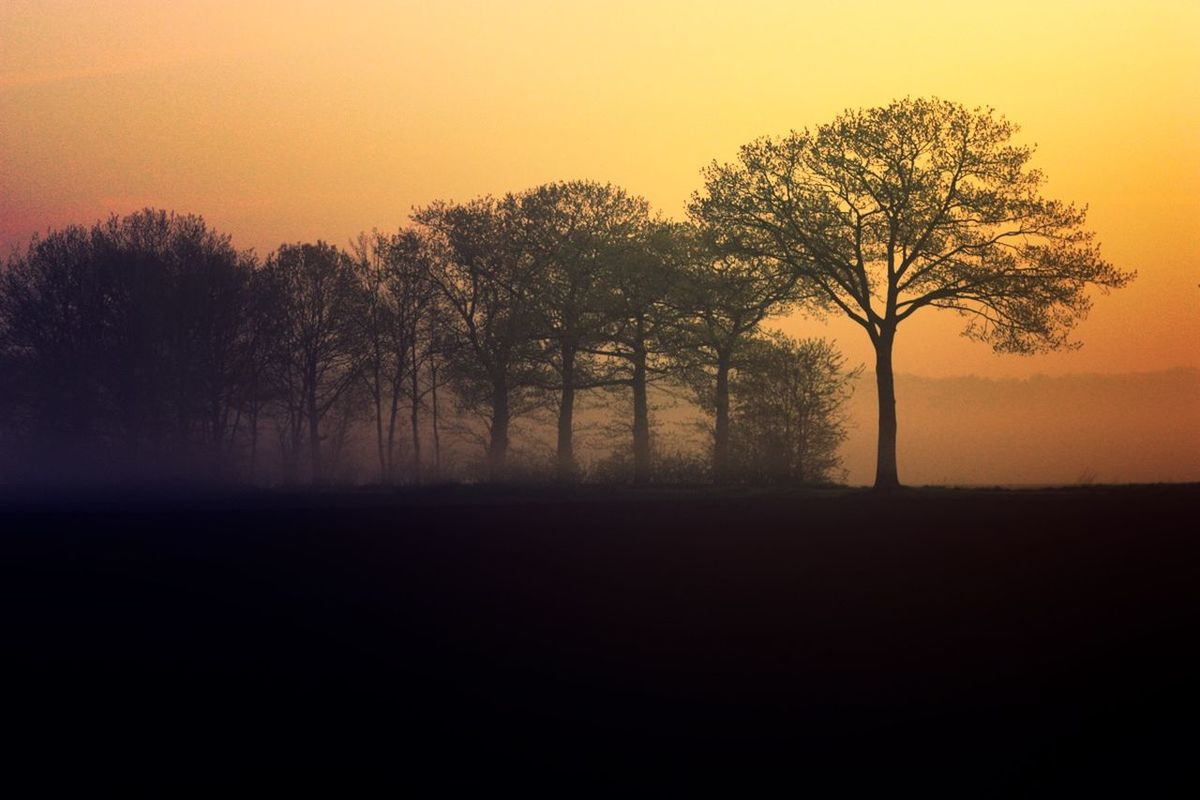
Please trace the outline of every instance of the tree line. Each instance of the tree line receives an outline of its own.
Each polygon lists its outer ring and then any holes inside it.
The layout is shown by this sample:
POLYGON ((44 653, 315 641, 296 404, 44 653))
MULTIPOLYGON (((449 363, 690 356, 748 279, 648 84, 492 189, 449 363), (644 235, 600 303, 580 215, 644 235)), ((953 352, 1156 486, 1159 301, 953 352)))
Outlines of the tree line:
POLYGON ((483 444, 477 476, 500 482, 508 477, 513 421, 537 410, 554 417, 554 478, 570 482, 584 478, 576 451, 576 411, 583 394, 598 394, 627 413, 628 441, 614 449, 628 464, 627 480, 642 484, 654 480, 650 389, 659 382, 684 391, 715 418, 707 474, 725 479, 825 482, 835 475, 845 427, 840 411, 853 374, 829 343, 759 332, 761 320, 788 307, 795 280, 757 264, 727 262, 706 249, 694 227, 654 217, 645 201, 611 185, 580 181, 462 203, 435 203, 413 212, 413 224, 392 233, 364 232, 343 248, 322 242, 283 244, 261 262, 195 217, 151 209, 92 225, 52 231, 9 260, 0 283, 7 451, 22 457, 16 466, 153 475, 174 469, 191 478, 328 482, 354 436, 370 439, 375 479, 385 484, 447 478, 445 440, 471 434, 483 444), (755 396, 765 388, 789 404, 767 407, 755 396))
POLYGON ((856 372, 826 339, 796 340, 763 328, 768 319, 797 308, 844 314, 865 329, 876 351, 875 375, 880 407, 877 487, 898 486, 892 356, 898 323, 924 307, 948 308, 969 318, 965 333, 1016 353, 1071 345, 1066 333, 1089 309, 1088 287, 1120 287, 1133 278, 1101 259, 1080 209, 1041 197, 1042 174, 1027 165, 1033 149, 1009 142, 1017 127, 992 112, 936 100, 903 100, 881 108, 850 112, 816 129, 749 143, 734 162, 708 166, 683 223, 656 215, 645 200, 611 184, 559 181, 508 195, 420 206, 399 231, 362 233, 344 248, 320 241, 282 245, 261 261, 195 216, 153 210, 48 232, 9 258, 0 277, 0 378, 5 388, 0 440, 11 472, 182 473, 224 479, 326 483, 354 438, 367 431, 379 482, 441 480, 462 467, 461 440, 479 441, 477 477, 500 481, 510 477, 513 424, 533 412, 552 417, 555 479, 581 480, 576 418, 583 400, 603 396, 622 416, 624 434, 612 450, 633 483, 656 481, 656 456, 667 450, 654 434, 651 387, 687 394, 710 418, 704 475, 714 480, 821 482, 836 478, 847 425, 841 410, 856 372))

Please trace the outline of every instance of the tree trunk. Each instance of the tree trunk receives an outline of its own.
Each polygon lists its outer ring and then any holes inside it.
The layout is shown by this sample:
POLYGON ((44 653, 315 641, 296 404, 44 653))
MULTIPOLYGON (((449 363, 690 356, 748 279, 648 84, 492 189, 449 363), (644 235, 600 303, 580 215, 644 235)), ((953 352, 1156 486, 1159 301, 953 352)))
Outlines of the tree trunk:
POLYGON ((421 452, 419 430, 419 406, 420 402, 419 385, 419 362, 417 356, 416 333, 414 329, 413 336, 411 367, 411 408, 410 415, 412 442, 412 450, 413 472, 412 480, 414 484, 421 484, 421 452))
POLYGON ((632 384, 633 394, 633 445, 634 467, 633 481, 637 485, 644 485, 650 481, 651 461, 650 435, 648 411, 646 354, 644 348, 638 347, 634 353, 633 363, 634 367, 632 384))
POLYGON ((876 375, 879 410, 877 468, 874 489, 879 490, 897 489, 900 485, 898 477, 896 451, 897 423, 895 401, 895 390, 892 358, 895 330, 885 330, 875 342, 876 358, 876 375))
POLYGON ((390 485, 395 483, 396 473, 396 430, 402 377, 397 370, 390 383, 391 392, 387 430, 387 443, 386 447, 387 459, 387 483, 390 485))
POLYGON ((383 425, 382 390, 380 382, 381 378, 379 369, 375 367, 374 374, 375 380, 371 390, 375 413, 377 445, 380 470, 380 482, 386 485, 389 481, 388 459, 385 447, 385 439, 383 425))
MULTIPOLYGON (((259 429, 258 419, 259 411, 258 401, 256 400, 251 403, 250 436, 250 449, 248 471, 249 483, 254 484, 256 477, 256 469, 259 429)), ((257 385, 253 390, 257 392, 257 385)))
POLYGON ((301 445, 304 424, 302 402, 289 399, 287 427, 280 437, 281 446, 284 463, 284 481, 286 485, 296 485, 301 481, 300 468, 302 446, 301 445))
POLYGON ((573 450, 573 416, 575 393, 575 347, 569 343, 564 343, 561 350, 562 372, 562 385, 558 425, 557 452, 557 476, 559 481, 570 482, 575 478, 575 464, 573 450))
POLYGON ((509 402, 507 380, 501 379, 494 382, 492 404, 492 422, 488 456, 489 478, 492 483, 502 481, 504 477, 508 444, 509 414, 509 402))
POLYGON ((219 448, 219 462, 216 467, 222 475, 232 477, 236 475, 234 457, 236 453, 236 445, 240 431, 240 427, 243 414, 239 403, 232 424, 229 428, 228 442, 222 442, 219 448))
POLYGON ((281 457, 283 464, 283 482, 285 486, 296 486, 300 480, 300 429, 298 425, 289 422, 286 430, 280 434, 281 457))
POLYGON ((431 361, 431 378, 432 434, 434 453, 434 480, 440 480, 440 450, 439 413, 437 390, 438 383, 437 376, 437 364, 431 361))
POLYGON ((318 486, 322 480, 321 465, 319 421, 317 410, 315 379, 310 382, 307 399, 307 409, 311 463, 311 483, 318 486))
POLYGON ((715 404, 714 457, 714 480, 719 483, 727 482, 730 478, 730 453, 729 386, 730 358, 728 353, 718 353, 716 381, 715 404))

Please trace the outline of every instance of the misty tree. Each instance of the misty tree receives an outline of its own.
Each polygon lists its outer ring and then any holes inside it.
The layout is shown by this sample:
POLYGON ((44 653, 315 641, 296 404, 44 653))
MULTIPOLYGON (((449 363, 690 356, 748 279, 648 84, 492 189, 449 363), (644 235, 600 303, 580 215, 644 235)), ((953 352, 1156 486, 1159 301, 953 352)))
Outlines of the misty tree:
POLYGON ((254 299, 250 290, 254 264, 249 256, 234 255, 228 238, 198 231, 204 223, 196 221, 197 231, 187 234, 176 247, 182 251, 175 273, 174 302, 170 305, 173 321, 167 327, 174 375, 172 381, 178 439, 183 442, 199 435, 212 472, 231 467, 242 428, 242 412, 255 364, 254 299))
POLYGON ((846 370, 845 357, 825 339, 795 339, 775 330, 755 337, 742 348, 731 383, 733 457, 739 479, 754 482, 814 484, 841 478, 837 471, 841 462, 838 452, 848 433, 845 406, 861 369, 846 370))
POLYGON ((730 374, 740 350, 769 316, 783 313, 792 305, 804 299, 797 281, 798 274, 791 265, 776 259, 723 253, 712 249, 704 238, 692 234, 675 283, 672 301, 679 312, 679 323, 685 342, 676 355, 702 406, 710 409, 713 416, 713 474, 718 483, 731 477, 730 442, 730 374))
POLYGON ((350 391, 358 377, 361 332, 354 318, 360 306, 353 259, 338 248, 319 241, 315 243, 284 244, 268 257, 264 270, 274 294, 271 310, 276 316, 273 356, 273 375, 283 413, 280 431, 288 480, 296 480, 300 453, 307 450, 312 483, 319 483, 325 478, 322 466, 322 422, 350 391))
POLYGON ((245 339, 252 256, 235 251, 228 237, 209 229, 200 217, 149 209, 121 218, 114 216, 87 229, 77 225, 33 239, 25 252, 9 260, 0 284, 0 346, 12 383, 6 388, 17 404, 14 419, 50 460, 99 458, 111 465, 115 458, 134 469, 171 467, 213 474, 229 459, 238 435, 240 400, 246 384, 245 339))
POLYGON ((360 307, 354 319, 361 328, 359 340, 361 348, 359 374, 363 380, 372 405, 381 483, 391 483, 394 471, 395 436, 402 392, 410 348, 404 335, 408 327, 400 322, 398 310, 389 290, 388 277, 387 240, 382 234, 375 232, 369 236, 363 232, 350 244, 359 290, 360 307))
POLYGON ((403 230, 390 236, 376 232, 371 235, 361 234, 352 246, 356 273, 360 288, 360 308, 356 318, 361 330, 362 359, 360 372, 372 405, 381 480, 387 484, 395 478, 395 457, 399 417, 403 400, 408 404, 412 455, 412 480, 419 482, 421 471, 419 411, 426 390, 421 381, 421 372, 430 356, 430 343, 427 338, 431 322, 425 318, 436 309, 428 248, 416 230, 403 230))
POLYGON ((498 200, 486 196, 461 205, 439 202, 415 211, 412 218, 431 233, 432 276, 454 322, 445 332, 454 341, 445 348, 450 360, 444 365, 451 377, 457 399, 465 410, 483 414, 487 435, 486 447, 489 479, 502 480, 506 469, 511 421, 537 403, 535 387, 546 384, 538 364, 534 337, 538 322, 533 299, 540 287, 544 269, 532 255, 525 218, 515 195, 498 200))
MULTIPOLYGON (((432 447, 432 474, 434 479, 440 479, 442 472, 442 428, 444 424, 441 413, 440 391, 449 387, 451 380, 445 365, 453 362, 459 343, 455 334, 454 317, 441 290, 435 290, 428 298, 429 304, 423 317, 422 329, 419 333, 419 340, 422 344, 416 363, 424 365, 425 381, 418 387, 415 378, 413 384, 413 397, 417 396, 418 388, 422 408, 427 409, 429 420, 429 430, 432 447)), ((436 263, 431 257, 428 262, 430 283, 437 289, 434 268, 436 263)), ((414 412, 414 427, 417 418, 414 412)))
POLYGON ((252 272, 248 289, 246 324, 243 341, 243 372, 242 390, 239 396, 239 414, 246 418, 248 443, 247 441, 246 476, 252 482, 257 476, 259 441, 265 412, 281 401, 280 386, 276 380, 275 360, 279 343, 282 337, 282 326, 285 321, 277 311, 276 303, 278 292, 274 275, 265 269, 257 269, 252 272))
POLYGON ((615 379, 605 368, 607 362, 595 356, 610 321, 604 293, 606 272, 614 268, 613 258, 622 244, 632 242, 639 233, 648 215, 648 202, 615 186, 586 181, 574 181, 542 185, 519 196, 519 213, 523 216, 532 257, 540 265, 538 289, 534 297, 539 328, 537 335, 546 342, 546 360, 557 377, 555 388, 559 395, 557 423, 557 473, 560 480, 571 480, 577 476, 573 437, 574 413, 578 391, 612 384, 615 379))
POLYGON ((649 482, 651 475, 651 433, 648 390, 651 381, 674 375, 677 360, 674 356, 683 344, 680 310, 671 301, 681 274, 679 264, 686 253, 687 227, 668 221, 645 219, 633 236, 610 242, 605 269, 601 275, 606 322, 604 342, 593 352, 619 364, 617 375, 625 375, 619 385, 629 387, 632 403, 632 436, 633 478, 635 485, 649 482))
POLYGON ((90 231, 81 225, 50 232, 45 238, 35 236, 24 254, 15 254, 6 265, 0 296, 0 331, 7 376, 5 399, 9 405, 6 426, 26 435, 54 461, 102 436, 106 418, 102 408, 106 328, 110 327, 107 297, 112 295, 95 264, 93 238, 100 235, 99 224, 90 231))
POLYGON ((874 347, 879 410, 876 488, 898 487, 893 349, 898 324, 924 308, 946 308, 967 317, 965 335, 990 343, 997 352, 1028 353, 1073 346, 1068 333, 1090 308, 1089 288, 1111 289, 1126 285, 1134 276, 1102 260, 1092 232, 1084 228, 1085 209, 1043 197, 1044 174, 1028 165, 1035 149, 1011 142, 1018 127, 990 109, 974 109, 938 99, 904 99, 883 107, 848 111, 830 123, 777 138, 761 138, 743 146, 736 163, 714 163, 704 171, 705 189, 694 197, 690 210, 723 252, 762 261, 799 273, 826 308, 842 313, 865 329, 874 347))
POLYGON ((409 348, 409 366, 406 392, 409 408, 409 420, 412 451, 412 480, 421 483, 423 469, 420 427, 420 414, 427 396, 432 398, 432 432, 435 450, 435 471, 440 460, 437 411, 438 360, 446 347, 443 334, 445 305, 434 279, 433 262, 429 246, 419 231, 407 230, 394 235, 389 243, 390 291, 406 329, 406 337, 409 348))

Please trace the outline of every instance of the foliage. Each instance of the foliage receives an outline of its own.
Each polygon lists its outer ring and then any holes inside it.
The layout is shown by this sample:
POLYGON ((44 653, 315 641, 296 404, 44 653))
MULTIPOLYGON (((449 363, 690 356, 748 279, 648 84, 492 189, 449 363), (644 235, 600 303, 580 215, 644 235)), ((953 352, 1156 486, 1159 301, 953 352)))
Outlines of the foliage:
POLYGON ((438 203, 416 210, 412 218, 428 232, 433 262, 432 277, 454 322, 446 331, 451 339, 447 367, 461 410, 481 416, 486 427, 490 469, 496 479, 503 476, 508 447, 508 433, 511 420, 542 402, 537 389, 547 384, 545 371, 537 356, 538 317, 534 300, 543 274, 517 197, 511 194, 498 201, 487 196, 464 204, 438 203))
POLYGON ((674 354, 681 378, 691 386, 699 403, 713 414, 713 473, 720 480, 732 479, 729 379, 735 360, 766 318, 783 313, 806 298, 797 273, 791 266, 769 258, 727 253, 713 247, 711 237, 693 229, 685 231, 684 246, 687 252, 673 286, 672 302, 677 310, 678 344, 674 354))
POLYGON ((0 346, 7 375, 8 429, 18 429, 26 440, 28 470, 102 471, 112 478, 123 470, 152 467, 160 475, 179 470, 212 474, 227 460, 235 443, 250 370, 247 317, 253 258, 234 249, 228 237, 210 230, 200 217, 147 210, 121 218, 114 216, 89 228, 74 225, 33 239, 24 253, 12 256, 0 278, 0 346))
POLYGON ((1085 209, 1042 197, 1045 175, 1029 166, 1034 147, 1010 143, 1019 128, 990 109, 971 109, 943 100, 905 99, 880 108, 848 111, 829 124, 776 139, 762 138, 742 147, 738 163, 710 166, 705 172, 705 193, 694 198, 692 210, 724 250, 767 259, 800 272, 825 304, 837 308, 877 335, 925 307, 950 308, 969 317, 966 333, 1007 352, 1032 352, 1069 345, 1067 332, 1089 309, 1088 286, 1106 289, 1125 285, 1133 276, 1104 261, 1085 222, 1085 209))
POLYGON ((825 483, 843 478, 838 451, 848 432, 844 406, 862 369, 845 370, 845 358, 825 339, 793 339, 779 332, 769 332, 750 341, 741 356, 730 386, 733 398, 732 426, 733 454, 738 480, 756 483, 825 483))
POLYGON ((990 343, 999 352, 1028 353, 1073 346, 1068 332, 1090 309, 1089 288, 1106 290, 1126 285, 1134 274, 1118 270, 1102 258, 1081 208, 1043 197, 1044 175, 1029 165, 1034 148, 1011 142, 1018 127, 990 109, 972 109, 937 99, 903 99, 883 107, 848 111, 828 124, 776 138, 760 138, 743 146, 735 163, 714 163, 704 171, 704 190, 694 196, 690 211, 719 251, 768 262, 795 273, 810 290, 814 303, 840 312, 864 327, 876 348, 880 411, 880 460, 876 486, 896 486, 894 394, 891 358, 896 326, 923 308, 947 308, 967 317, 965 335, 990 343))
POLYGON ((356 323, 360 298, 350 255, 321 241, 281 246, 269 256, 263 274, 272 294, 269 309, 274 318, 271 363, 271 376, 284 416, 280 432, 290 479, 295 479, 300 454, 307 451, 311 478, 315 483, 322 480, 321 446, 323 421, 355 387, 361 364, 361 330, 356 323))
POLYGON ((766 320, 802 307, 844 314, 864 328, 874 347, 879 413, 877 488, 898 486, 893 349, 899 324, 926 307, 963 314, 966 335, 1016 354, 1076 346, 1069 334, 1090 308, 1093 291, 1123 287, 1134 277, 1103 260, 1082 209, 1044 196, 1045 177, 1030 165, 1034 148, 1014 142, 1018 127, 992 111, 931 99, 904 99, 879 108, 850 110, 823 126, 747 143, 733 162, 710 164, 684 224, 654 217, 646 200, 613 185, 579 179, 461 203, 435 202, 412 213, 413 227, 360 235, 346 251, 322 242, 281 245, 261 266, 197 217, 154 210, 51 232, 9 259, 0 278, 0 448, 13 470, 77 468, 99 474, 186 472, 225 477, 285 476, 293 480, 365 474, 358 459, 372 449, 382 483, 442 470, 442 433, 448 434, 446 475, 463 467, 458 445, 483 444, 490 479, 510 477, 539 474, 552 462, 559 481, 579 477, 574 440, 587 441, 589 407, 599 396, 622 421, 607 437, 620 443, 611 460, 593 467, 591 477, 648 483, 673 477, 813 483, 836 477, 851 372, 829 342, 760 333, 766 320), (649 394, 653 388, 689 392, 711 418, 711 462, 702 469, 656 436, 649 394), (518 421, 538 413, 557 416, 555 460, 529 449, 537 418, 511 442, 518 421), (279 464, 262 464, 265 440, 279 442, 279 464))

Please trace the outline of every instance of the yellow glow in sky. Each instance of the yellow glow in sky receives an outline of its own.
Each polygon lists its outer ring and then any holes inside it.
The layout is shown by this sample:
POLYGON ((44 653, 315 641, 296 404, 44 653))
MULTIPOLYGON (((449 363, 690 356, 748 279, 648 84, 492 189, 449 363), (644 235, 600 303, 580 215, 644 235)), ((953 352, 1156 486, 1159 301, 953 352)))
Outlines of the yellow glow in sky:
MULTIPOLYGON (((1111 372, 1200 365, 1200 4, 1190 2, 835 3, 831 2, 343 2, 99 2, 6 0, 0 7, 0 245, 6 250, 39 230, 150 206, 200 213, 239 244, 264 254, 282 242, 320 238, 342 244, 361 229, 398 227, 414 204, 516 190, 554 179, 590 178, 619 184, 680 217, 705 162, 734 158, 738 145, 757 136, 820 124, 845 109, 925 94, 995 108, 1020 124, 1055 197, 1090 205, 1090 220, 1110 261, 1140 273, 1132 287, 1098 299, 1091 318, 1078 330, 1082 351, 1029 358, 1001 357, 956 335, 962 326, 952 314, 919 314, 902 327, 896 354, 897 371, 928 375, 1111 372)), ((855 361, 870 361, 864 333, 848 323, 792 320, 789 331, 834 336, 855 361)))

